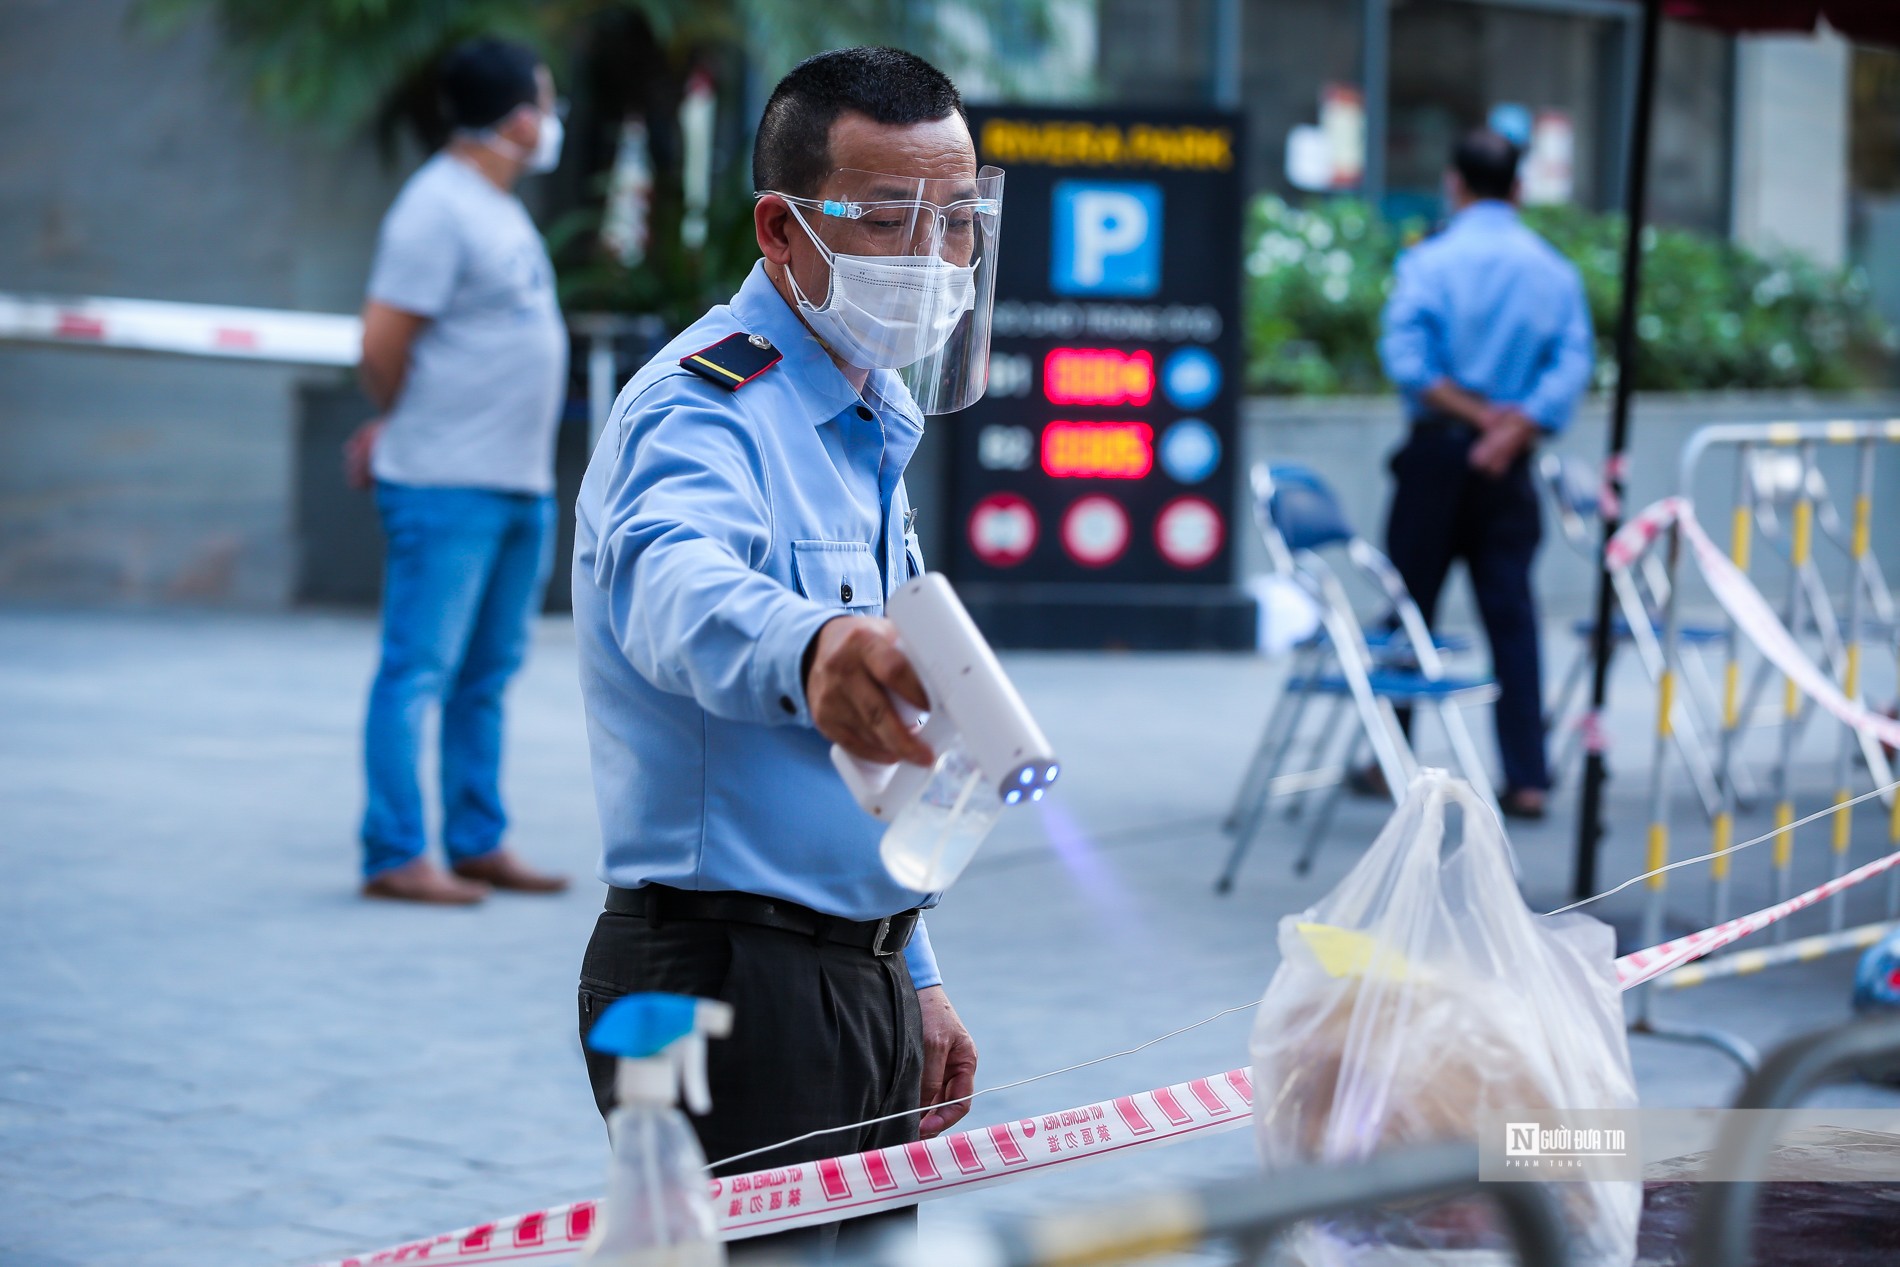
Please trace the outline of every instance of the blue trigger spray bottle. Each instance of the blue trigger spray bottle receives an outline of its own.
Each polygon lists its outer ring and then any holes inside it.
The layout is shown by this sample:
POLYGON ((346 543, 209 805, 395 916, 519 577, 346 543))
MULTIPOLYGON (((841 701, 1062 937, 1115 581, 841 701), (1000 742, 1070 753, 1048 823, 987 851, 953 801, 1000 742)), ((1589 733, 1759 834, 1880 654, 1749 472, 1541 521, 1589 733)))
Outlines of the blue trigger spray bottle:
POLYGON ((647 993, 624 996, 609 1006, 587 1036, 589 1049, 618 1057, 614 1108, 607 1121, 613 1150, 608 1185, 597 1225, 578 1261, 591 1267, 724 1267, 726 1260, 710 1198, 705 1156, 679 1104, 681 1097, 693 1112, 703 1114, 711 1108, 706 1069, 706 1039, 730 1034, 733 1012, 728 1004, 680 995, 647 993))

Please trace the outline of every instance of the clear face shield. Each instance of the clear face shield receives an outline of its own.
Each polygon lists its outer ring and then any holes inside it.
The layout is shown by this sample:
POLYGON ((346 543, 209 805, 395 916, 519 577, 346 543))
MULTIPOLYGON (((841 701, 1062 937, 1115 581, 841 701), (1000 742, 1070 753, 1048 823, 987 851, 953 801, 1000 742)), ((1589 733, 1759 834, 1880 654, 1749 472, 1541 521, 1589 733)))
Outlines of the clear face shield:
POLYGON ((801 316, 836 355, 854 367, 896 369, 925 415, 959 411, 980 397, 986 384, 1003 173, 987 166, 973 178, 914 178, 843 169, 829 175, 817 199, 759 190, 782 199, 831 265, 826 291, 808 295, 793 277, 791 281, 801 316))

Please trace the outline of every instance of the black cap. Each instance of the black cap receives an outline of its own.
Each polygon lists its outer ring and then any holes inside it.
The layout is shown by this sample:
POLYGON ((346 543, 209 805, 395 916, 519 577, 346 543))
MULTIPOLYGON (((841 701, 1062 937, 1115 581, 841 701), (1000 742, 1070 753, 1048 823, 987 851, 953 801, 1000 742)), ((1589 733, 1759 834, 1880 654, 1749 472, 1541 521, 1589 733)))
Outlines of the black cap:
POLYGON ((540 57, 525 45, 493 37, 477 37, 458 46, 444 59, 439 73, 444 111, 451 125, 459 129, 480 129, 494 126, 519 107, 538 103, 539 91, 534 72, 541 63, 540 57))

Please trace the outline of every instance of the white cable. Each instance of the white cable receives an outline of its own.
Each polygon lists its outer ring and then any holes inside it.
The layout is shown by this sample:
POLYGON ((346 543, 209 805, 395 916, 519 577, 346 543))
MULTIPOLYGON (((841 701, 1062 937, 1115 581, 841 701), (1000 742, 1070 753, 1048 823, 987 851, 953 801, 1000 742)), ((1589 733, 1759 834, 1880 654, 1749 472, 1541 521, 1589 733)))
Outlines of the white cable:
POLYGON ((1683 867, 1707 861, 1763 843, 1812 822, 1900 788, 1900 780, 1832 806, 1759 836, 1724 849, 1676 861, 1659 868, 1636 875, 1611 889, 1545 913, 1546 917, 1558 915, 1598 901, 1620 892, 1646 879, 1683 867))
POLYGON ((802 1135, 709 1162, 708 1169, 723 1166, 830 1134, 847 1131, 930 1112, 954 1104, 971 1101, 980 1096, 1020 1087, 1140 1052, 1159 1043, 1201 1027, 1234 1013, 1257 1007, 1257 999, 1215 1013, 1198 1021, 1150 1039, 1127 1049, 1012 1082, 979 1089, 965 1096, 856 1122, 811 1131, 802 1135))

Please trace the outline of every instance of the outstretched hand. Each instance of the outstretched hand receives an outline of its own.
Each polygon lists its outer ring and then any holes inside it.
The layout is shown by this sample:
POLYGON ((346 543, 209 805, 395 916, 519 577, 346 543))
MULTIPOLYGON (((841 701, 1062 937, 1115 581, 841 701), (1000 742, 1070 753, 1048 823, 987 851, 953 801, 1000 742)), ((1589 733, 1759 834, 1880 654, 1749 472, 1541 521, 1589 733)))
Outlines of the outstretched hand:
POLYGON ((883 764, 905 761, 928 767, 935 757, 892 705, 893 694, 922 712, 930 706, 926 691, 912 666, 897 645, 896 626, 879 617, 845 616, 829 620, 813 639, 805 685, 809 712, 819 733, 862 761, 883 764))

